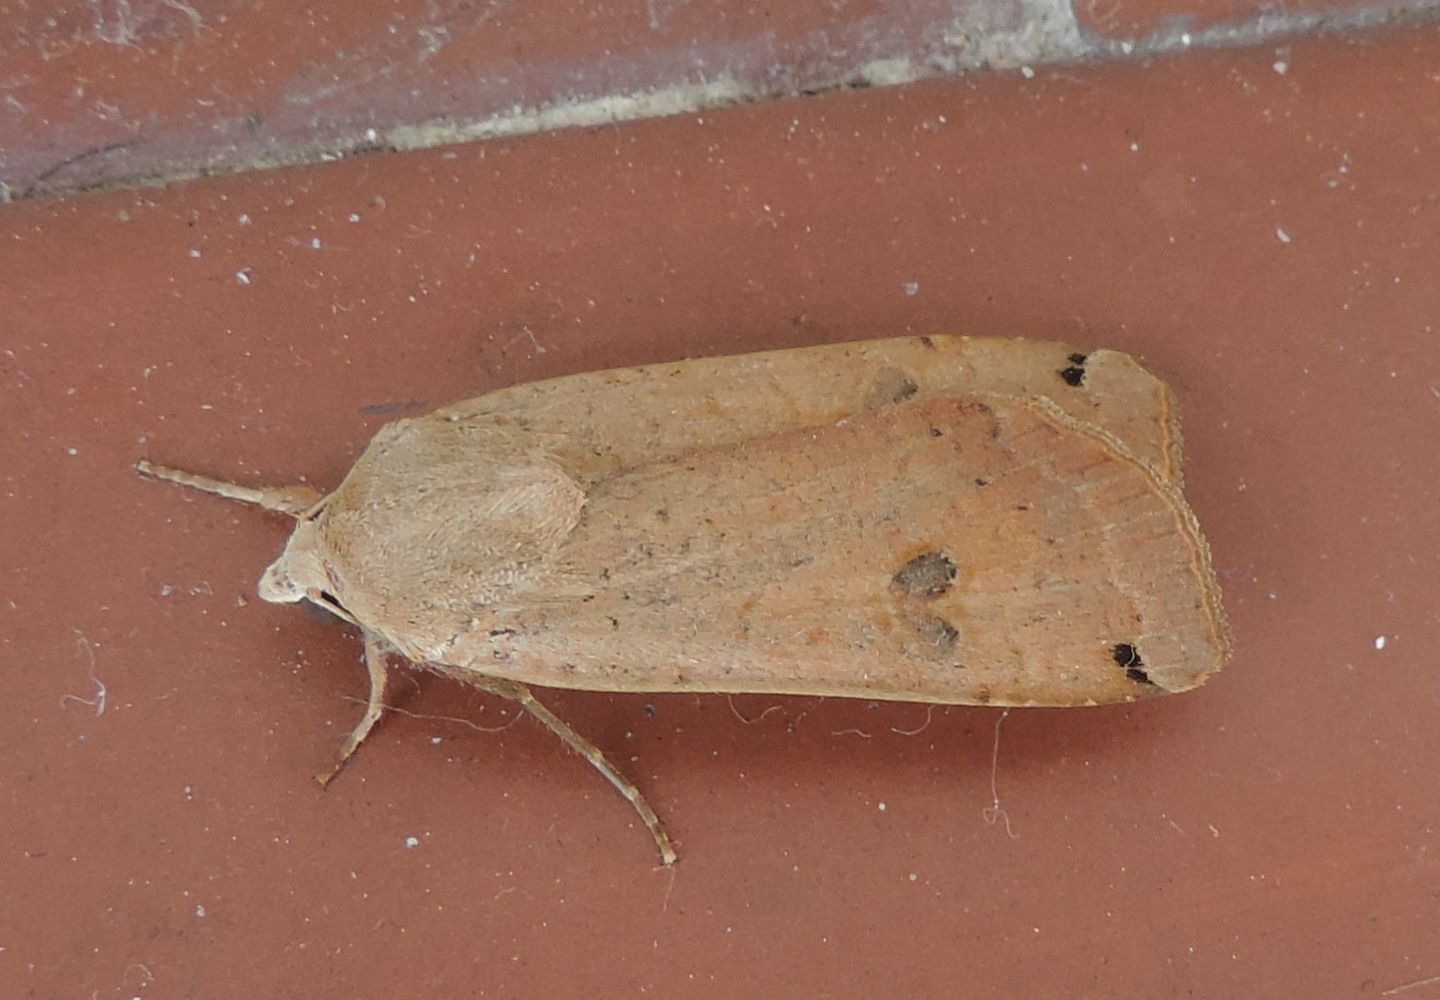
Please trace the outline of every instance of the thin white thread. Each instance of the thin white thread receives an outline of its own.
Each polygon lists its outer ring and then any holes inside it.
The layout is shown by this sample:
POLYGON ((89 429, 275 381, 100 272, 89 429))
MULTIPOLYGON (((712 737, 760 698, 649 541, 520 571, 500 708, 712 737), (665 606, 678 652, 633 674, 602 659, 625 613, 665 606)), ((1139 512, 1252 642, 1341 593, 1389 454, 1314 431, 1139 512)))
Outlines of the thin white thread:
POLYGON ((891 726, 890 731, 895 734, 905 736, 916 736, 923 732, 931 723, 935 706, 933 705, 926 705, 926 719, 918 728, 911 730, 906 730, 891 726))
POLYGON ((1011 839, 1017 839, 1018 835, 1013 831, 1008 813, 1001 804, 997 786, 998 757, 1001 727, 1010 710, 1008 707, 1003 710, 995 722, 994 739, 992 749, 992 764, 990 780, 992 795, 992 804, 981 810, 982 817, 987 825, 993 826, 1001 820, 1007 835, 1011 839))
POLYGON ((1400 994, 1409 990, 1437 983, 1440 983, 1440 976, 1433 976, 1425 979, 1412 982, 1385 991, 1380 995, 1385 996, 1391 996, 1400 994))
POLYGON ((666 891, 662 901, 662 913, 668 912, 668 905, 674 890, 677 870, 674 865, 668 865, 669 872, 670 876, 668 882, 666 891))
MULTIPOLYGON (((393 705, 382 704, 382 708, 386 711, 421 720, 449 722, 465 726, 482 733, 492 734, 502 732, 514 725, 521 718, 521 713, 516 712, 508 722, 502 725, 494 727, 484 727, 464 718, 416 713, 393 705)), ((366 700, 346 695, 345 700, 360 704, 368 704, 366 700)))
POLYGON ((733 696, 727 694, 727 702, 732 712, 738 720, 747 725, 753 725, 758 723, 773 712, 780 711, 782 707, 777 704, 773 704, 765 708, 759 715, 754 718, 748 718, 739 711, 734 704, 733 696))
POLYGON ((527 326, 522 328, 521 332, 509 341, 502 347, 502 351, 506 351, 520 340, 529 339, 535 350, 536 354, 543 354, 547 353, 547 349, 541 345, 532 330, 527 326))
POLYGON ((74 630, 77 645, 87 658, 89 679, 91 680, 95 693, 93 698, 89 699, 66 693, 59 699, 62 710, 71 701, 93 708, 97 717, 103 715, 106 707, 107 689, 104 683, 99 680, 95 673, 96 659, 91 644, 81 631, 74 630))

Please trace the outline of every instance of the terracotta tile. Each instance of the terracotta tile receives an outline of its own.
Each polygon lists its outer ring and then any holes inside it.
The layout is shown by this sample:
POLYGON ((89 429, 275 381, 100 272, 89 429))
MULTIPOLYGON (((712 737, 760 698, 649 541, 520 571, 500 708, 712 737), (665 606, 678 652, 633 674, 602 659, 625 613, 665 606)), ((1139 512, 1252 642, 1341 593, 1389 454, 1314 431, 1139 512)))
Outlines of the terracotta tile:
POLYGON ((1384 5, 1305 2, 1278 10, 1237 0, 1205 0, 1197 4, 1043 0, 917 0, 904 4, 826 0, 765 4, 741 0, 700 4, 682 0, 528 0, 397 0, 384 4, 237 3, 232 0, 70 0, 0 8, 0 200, 455 143, 462 140, 609 123, 829 89, 893 84, 983 67, 1013 69, 1274 38, 1304 31, 1430 15, 1435 0, 1402 0, 1384 5))
MULTIPOLYGON (((1251 0, 1137 0, 1079 0, 1072 9, 1082 28, 1106 37, 1136 39, 1164 31, 1197 33, 1220 26, 1233 26, 1245 31, 1242 26, 1273 17, 1278 14, 1274 5, 1251 0)), ((1285 5, 1284 15, 1299 19, 1346 11, 1361 11, 1365 6, 1327 0, 1305 0, 1301 3, 1285 5)))
POLYGON ((1440 974, 1433 765, 1440 753, 1434 436, 1440 381, 1435 359, 1440 33, 1430 29, 1357 40, 1333 36, 1294 43, 1281 76, 1269 51, 1219 51, 1155 63, 1044 70, 752 106, 714 114, 5 208, 0 214, 3 285, 0 646, 10 681, 0 720, 4 816, 0 974, 19 996, 569 996, 835 996, 1265 997, 1380 996, 1440 974), (1128 708, 1009 714, 991 772, 998 712, 796 699, 548 695, 548 703, 625 764, 668 819, 684 860, 665 873, 623 802, 536 726, 476 732, 509 720, 495 701, 430 677, 394 686, 400 706, 327 793, 310 782, 358 713, 365 679, 348 629, 254 599, 254 580, 284 538, 284 523, 135 478, 129 464, 140 455, 252 481, 334 481, 384 419, 528 378, 691 355, 927 331, 1055 337, 1133 351, 1177 389, 1186 421, 1188 490, 1213 543, 1237 637, 1237 659, 1202 692, 1128 708), (998 794, 1015 836, 981 815, 998 794))
MULTIPOLYGON (((498 0, 400 0, 391 4, 183 3, 154 0, 21 6, 0 29, 0 124, 11 136, 0 152, 0 176, 17 195, 170 173, 335 155, 396 144, 434 145, 465 124, 494 118, 498 129, 536 130, 521 109, 553 108, 580 121, 589 102, 601 101, 600 121, 636 115, 625 102, 705 103, 827 87, 866 77, 865 66, 878 60, 938 59, 958 47, 940 38, 955 16, 951 3, 933 0, 888 9, 874 3, 694 4, 684 0, 633 0, 595 4, 556 0, 516 4, 498 0)), ((1024 23, 1020 0, 988 0, 982 10, 998 29, 1024 23)))

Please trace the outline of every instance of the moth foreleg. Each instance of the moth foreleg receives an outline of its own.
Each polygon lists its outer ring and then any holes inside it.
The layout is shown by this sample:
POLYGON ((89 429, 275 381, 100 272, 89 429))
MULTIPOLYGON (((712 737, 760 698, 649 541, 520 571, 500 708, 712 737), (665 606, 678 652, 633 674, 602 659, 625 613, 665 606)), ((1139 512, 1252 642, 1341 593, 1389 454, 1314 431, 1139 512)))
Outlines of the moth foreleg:
POLYGON ((527 686, 517 682, 480 675, 466 675, 463 679, 475 687, 513 700, 589 762, 634 808, 652 835, 659 850, 663 864, 670 866, 676 862, 677 854, 658 816, 635 785, 608 761, 600 749, 580 735, 539 701, 527 686))
POLYGON ((364 635, 365 647, 364 656, 370 683, 369 693, 364 714, 342 745, 335 764, 329 770, 316 775, 316 781, 323 787, 328 785, 367 736, 381 716, 385 708, 384 697, 388 673, 386 655, 389 649, 382 639, 367 630, 364 635))
POLYGON ((254 505, 298 518, 312 508, 322 495, 312 487, 302 484, 279 487, 257 488, 247 487, 180 470, 153 464, 143 458, 134 463, 136 471, 147 477, 183 485, 226 498, 254 505))

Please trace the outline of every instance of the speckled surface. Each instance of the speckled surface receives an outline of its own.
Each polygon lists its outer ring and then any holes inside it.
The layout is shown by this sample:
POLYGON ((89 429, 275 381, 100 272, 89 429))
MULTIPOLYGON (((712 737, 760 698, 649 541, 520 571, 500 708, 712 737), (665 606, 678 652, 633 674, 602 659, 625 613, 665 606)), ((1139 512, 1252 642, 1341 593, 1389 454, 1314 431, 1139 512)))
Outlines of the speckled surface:
POLYGON ((384 4, 216 0, 0 0, 0 201, 450 144, 473 138, 520 135, 577 125, 608 124, 839 88, 893 85, 981 68, 1006 70, 1240 43, 1275 42, 1312 31, 1436 18, 1440 0, 1289 0, 1282 6, 1247 0, 909 0, 904 4, 857 0, 709 0, 525 0, 388 0, 384 4))
POLYGON ((1437 756, 1440 752, 1435 442, 1440 392, 1435 354, 1440 33, 1296 42, 1280 75, 1273 51, 1215 52, 1157 64, 1004 75, 758 106, 692 117, 0 210, 3 285, 0 646, 8 687, 1 711, 0 976, 15 996, 793 996, 1428 997, 1440 988, 1437 756), (539 376, 676 357, 930 331, 1053 337, 1132 351, 1175 387, 1185 414, 1188 493, 1212 541, 1238 643, 1232 665, 1201 692, 1119 709, 1011 712, 990 710, 797 699, 548 694, 547 702, 626 766, 668 821, 683 860, 668 873, 625 804, 542 729, 511 718, 495 700, 434 678, 394 686, 400 706, 326 793, 311 781, 357 715, 365 678, 348 628, 254 599, 253 583, 285 536, 283 521, 135 478, 129 464, 140 455, 251 481, 334 481, 386 417, 539 376))

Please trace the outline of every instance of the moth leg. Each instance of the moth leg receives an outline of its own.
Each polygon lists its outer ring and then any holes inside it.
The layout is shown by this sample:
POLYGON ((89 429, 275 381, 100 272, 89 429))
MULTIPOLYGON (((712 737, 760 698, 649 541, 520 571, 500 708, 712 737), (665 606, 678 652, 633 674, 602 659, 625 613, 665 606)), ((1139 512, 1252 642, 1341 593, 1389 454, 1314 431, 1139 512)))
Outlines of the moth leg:
POLYGON ((583 757, 632 805, 653 837, 658 848, 664 865, 671 866, 677 861, 677 855, 671 841, 658 816, 637 787, 608 761, 600 749, 580 735, 539 701, 527 686, 516 682, 485 676, 468 676, 463 679, 476 687, 514 701, 583 757))
POLYGON ((140 458, 135 464, 136 471, 146 477, 179 484, 241 502, 259 506, 265 509, 282 513, 298 518, 312 508, 321 498, 319 491, 309 486, 301 484, 281 487, 251 488, 172 468, 156 465, 140 458))
POLYGON ((316 775, 315 780, 323 787, 327 786, 367 736, 381 716, 385 708, 384 697, 388 674, 386 656, 389 650, 385 642, 373 633, 366 631, 364 635, 365 647, 365 660, 369 676, 370 686, 367 703, 363 716, 342 745, 335 763, 329 770, 316 775))

